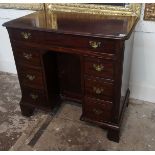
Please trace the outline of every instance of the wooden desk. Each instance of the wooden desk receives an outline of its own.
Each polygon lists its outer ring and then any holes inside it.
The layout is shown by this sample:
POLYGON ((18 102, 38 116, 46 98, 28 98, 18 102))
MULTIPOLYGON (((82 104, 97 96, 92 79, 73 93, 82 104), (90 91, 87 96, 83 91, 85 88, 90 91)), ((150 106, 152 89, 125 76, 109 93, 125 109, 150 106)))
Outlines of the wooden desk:
POLYGON ((20 84, 22 93, 22 98, 20 103, 21 111, 24 116, 31 116, 35 108, 41 108, 46 110, 50 110, 57 106, 65 99, 82 103, 82 113, 81 120, 93 123, 108 129, 108 139, 119 142, 120 129, 125 109, 127 105, 130 92, 128 88, 131 55, 132 51, 133 34, 133 30, 137 22, 137 17, 131 16, 126 17, 110 16, 69 13, 54 13, 46 14, 43 12, 37 12, 3 24, 7 29, 9 34, 17 69, 20 84))

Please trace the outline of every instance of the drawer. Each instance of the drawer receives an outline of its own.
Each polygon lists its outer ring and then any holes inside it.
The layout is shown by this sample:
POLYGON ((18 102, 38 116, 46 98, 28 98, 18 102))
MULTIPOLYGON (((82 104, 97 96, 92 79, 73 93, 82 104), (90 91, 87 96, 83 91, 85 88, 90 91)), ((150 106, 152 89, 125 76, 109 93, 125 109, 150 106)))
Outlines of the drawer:
POLYGON ((103 78, 108 79, 114 79, 114 65, 112 61, 111 62, 103 60, 104 59, 98 58, 87 58, 86 56, 84 64, 84 73, 89 75, 92 76, 92 75, 94 76, 103 78))
POLYGON ((83 114, 85 117, 93 121, 101 122, 106 121, 110 121, 111 117, 112 106, 112 102, 97 100, 86 97, 85 100, 83 114))
POLYGON ((18 74, 20 78, 18 79, 20 79, 20 83, 25 86, 34 87, 32 88, 42 89, 44 88, 43 77, 41 70, 38 70, 26 67, 21 66, 17 66, 18 70, 18 74))
POLYGON ((66 47, 80 49, 85 50, 89 50, 98 52, 103 53, 109 53, 114 54, 115 52, 115 50, 119 50, 121 47, 120 43, 116 40, 105 39, 89 37, 86 37, 74 35, 68 35, 52 33, 46 33, 45 40, 46 40, 46 44, 50 44, 55 45, 66 47))
POLYGON ((76 35, 64 34, 49 32, 38 31, 23 29, 24 30, 18 29, 9 29, 10 38, 14 40, 28 42, 33 43, 31 42, 46 44, 52 46, 50 45, 65 47, 81 49, 96 51, 103 53, 109 53, 114 54, 116 50, 120 50, 122 48, 122 44, 119 40, 107 39, 99 38, 95 37, 89 37, 76 35))
POLYGON ((9 35, 10 35, 10 39, 18 41, 23 41, 25 43, 30 43, 34 42, 39 43, 44 42, 45 36, 45 32, 31 30, 23 29, 18 29, 10 28, 12 29, 8 29, 9 35))
POLYGON ((22 47, 14 47, 13 49, 15 57, 17 63, 29 65, 39 67, 41 67, 40 52, 38 49, 34 49, 30 47, 20 48, 22 47))
POLYGON ((39 90, 26 87, 23 87, 22 90, 22 99, 25 103, 26 102, 30 104, 33 104, 37 106, 37 105, 40 106, 44 106, 48 105, 47 99, 45 95, 45 93, 46 92, 42 91, 39 90))
POLYGON ((105 82, 101 79, 97 78, 94 79, 90 78, 92 79, 85 78, 85 95, 91 97, 99 99, 104 99, 108 97, 111 99, 112 97, 113 99, 113 84, 111 83, 105 82))

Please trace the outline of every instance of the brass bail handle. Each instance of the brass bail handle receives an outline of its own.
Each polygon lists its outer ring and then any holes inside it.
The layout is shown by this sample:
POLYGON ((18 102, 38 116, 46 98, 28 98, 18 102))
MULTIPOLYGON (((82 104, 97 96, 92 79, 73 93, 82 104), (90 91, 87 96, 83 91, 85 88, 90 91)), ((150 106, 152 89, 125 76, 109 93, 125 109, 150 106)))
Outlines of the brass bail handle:
POLYGON ((31 98, 34 100, 36 100, 38 97, 38 95, 32 94, 30 94, 31 98))
POLYGON ((101 110, 93 109, 93 112, 98 115, 101 115, 103 112, 101 110))
POLYGON ((29 33, 25 32, 21 32, 22 37, 26 40, 27 40, 31 37, 31 33, 27 32, 29 33))
POLYGON ((104 68, 105 67, 101 64, 93 64, 93 67, 96 71, 101 72, 104 68))
POLYGON ((95 49, 99 47, 100 47, 101 43, 102 42, 90 41, 89 42, 90 46, 95 49))
POLYGON ((27 74, 26 77, 31 81, 33 81, 35 78, 35 76, 33 75, 27 74))
POLYGON ((29 54, 24 52, 23 54, 24 58, 28 60, 32 59, 32 54, 29 54))
POLYGON ((102 88, 93 87, 93 91, 98 95, 99 95, 103 93, 104 89, 102 88))

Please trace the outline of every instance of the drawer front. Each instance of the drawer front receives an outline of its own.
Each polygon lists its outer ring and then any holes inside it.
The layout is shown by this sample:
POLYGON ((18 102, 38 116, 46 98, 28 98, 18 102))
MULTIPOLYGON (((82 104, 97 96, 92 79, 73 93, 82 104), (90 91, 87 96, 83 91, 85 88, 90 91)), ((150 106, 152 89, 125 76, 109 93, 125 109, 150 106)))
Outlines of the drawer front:
POLYGON ((18 66, 18 72, 20 79, 21 84, 25 86, 27 86, 39 89, 44 89, 43 78, 43 76, 41 70, 32 69, 27 67, 18 66))
POLYGON ((112 106, 112 102, 102 101, 104 100, 100 101, 102 100, 97 100, 89 98, 85 98, 84 109, 83 113, 85 117, 91 120, 99 122, 108 121, 110 121, 111 117, 112 106))
POLYGON ((97 79, 92 79, 92 78, 90 79, 85 79, 85 95, 91 97, 99 99, 104 99, 108 97, 111 99, 112 99, 113 95, 113 84, 102 81, 104 80, 99 79, 95 78, 97 79))
POLYGON ((85 58, 85 66, 84 64, 85 68, 84 66, 85 71, 84 69, 85 74, 86 74, 93 76, 92 75, 94 76, 103 78, 108 79, 114 79, 114 66, 113 62, 105 61, 103 59, 99 58, 85 58))
POLYGON ((17 63, 19 63, 33 66, 40 67, 41 65, 40 54, 38 50, 37 49, 35 50, 31 48, 27 47, 23 48, 16 48, 12 51, 14 51, 15 58, 17 63))
POLYGON ((45 94, 45 93, 46 92, 35 89, 32 89, 27 87, 23 87, 22 89, 22 93, 23 101, 28 103, 31 104, 38 106, 36 105, 41 106, 39 105, 44 106, 48 105, 47 100, 45 94))
POLYGON ((67 47, 74 48, 89 50, 98 52, 103 53, 109 53, 114 54, 117 49, 119 50, 120 48, 120 44, 116 39, 116 41, 108 39, 95 38, 91 37, 86 37, 78 36, 68 35, 58 34, 50 33, 46 33, 46 38, 45 36, 46 44, 50 44, 55 45, 67 47))
POLYGON ((36 31, 24 29, 8 29, 9 34, 11 39, 14 40, 19 41, 23 41, 25 43, 30 43, 35 42, 37 43, 44 42, 45 36, 44 38, 45 34, 44 36, 45 33, 40 31, 36 31))
POLYGON ((75 48, 89 50, 106 53, 109 53, 114 54, 116 50, 120 50, 121 48, 121 42, 117 40, 108 39, 96 38, 90 37, 86 37, 75 35, 63 34, 59 34, 51 32, 35 31, 24 29, 26 30, 16 29, 9 29, 10 38, 14 40, 28 42, 33 43, 31 42, 42 43, 48 45, 53 45, 57 46, 75 48))

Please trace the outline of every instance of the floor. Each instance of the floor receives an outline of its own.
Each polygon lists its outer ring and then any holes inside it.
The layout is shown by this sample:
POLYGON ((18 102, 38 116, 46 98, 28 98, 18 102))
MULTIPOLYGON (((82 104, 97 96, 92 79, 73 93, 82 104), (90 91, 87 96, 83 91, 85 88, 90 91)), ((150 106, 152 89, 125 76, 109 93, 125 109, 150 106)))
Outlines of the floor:
POLYGON ((155 136, 154 132, 155 128, 155 104, 135 100, 131 100, 123 121, 123 126, 122 130, 121 139, 119 143, 117 143, 110 141, 106 138, 107 131, 100 128, 87 123, 83 122, 79 120, 81 113, 81 106, 78 104, 70 102, 63 102, 60 108, 55 114, 51 113, 47 113, 40 111, 36 111, 34 115, 30 118, 26 118, 21 115, 18 103, 19 103, 21 96, 20 89, 17 76, 16 75, 0 72, 0 138, 0 150, 20 150, 18 151, 27 150, 98 150, 102 151, 109 150, 155 150, 155 136))
POLYGON ((18 80, 17 75, 1 72, 0 73, 0 150, 4 150, 3 151, 11 149, 9 148, 14 145, 19 137, 22 135, 23 129, 24 131, 27 127, 29 123, 33 123, 33 124, 39 120, 39 119, 45 115, 47 115, 42 112, 36 112, 34 116, 29 118, 26 118, 22 116, 20 111, 19 104, 21 97, 21 93, 19 84, 18 80))

